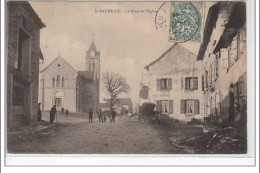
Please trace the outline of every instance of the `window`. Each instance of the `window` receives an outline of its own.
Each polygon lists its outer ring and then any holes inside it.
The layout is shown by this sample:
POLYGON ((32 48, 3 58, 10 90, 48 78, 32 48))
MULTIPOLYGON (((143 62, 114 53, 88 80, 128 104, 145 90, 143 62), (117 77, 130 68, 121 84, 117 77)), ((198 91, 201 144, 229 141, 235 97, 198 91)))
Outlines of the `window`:
POLYGON ((95 71, 95 63, 93 63, 92 68, 93 71, 95 71))
POLYGON ((56 81, 56 87, 59 88, 60 86, 60 75, 58 75, 56 81))
POLYGON ((198 90, 198 78, 196 77, 189 77, 185 78, 185 90, 198 90))
POLYGON ((16 65, 17 70, 29 75, 30 73, 30 37, 24 30, 20 28, 19 30, 18 43, 18 59, 16 65))
POLYGON ((199 100, 181 100, 181 113, 184 114, 199 114, 199 100))
POLYGON ((91 71, 91 63, 89 61, 89 71, 91 71))
POLYGON ((156 110, 162 113, 167 114, 173 114, 173 100, 157 100, 156 103, 156 110))
POLYGON ((228 52, 228 68, 230 68, 232 64, 231 63, 231 49, 229 47, 228 52))
POLYGON ((205 70, 205 89, 208 89, 208 72, 209 71, 205 70))
POLYGON ((52 80, 52 86, 54 89, 55 85, 55 77, 53 77, 52 80))
POLYGON ((218 78, 219 72, 219 68, 218 65, 219 67, 219 63, 218 60, 219 62, 219 57, 217 53, 216 55, 215 60, 215 67, 214 65, 215 69, 215 78, 218 78))
POLYGON ((163 78, 161 79, 157 79, 157 91, 168 90, 172 90, 172 79, 170 78, 163 78))
POLYGON ((209 74, 209 86, 213 85, 212 84, 213 72, 212 65, 210 65, 209 74))
POLYGON ((66 78, 62 77, 62 87, 65 87, 65 79, 66 78))

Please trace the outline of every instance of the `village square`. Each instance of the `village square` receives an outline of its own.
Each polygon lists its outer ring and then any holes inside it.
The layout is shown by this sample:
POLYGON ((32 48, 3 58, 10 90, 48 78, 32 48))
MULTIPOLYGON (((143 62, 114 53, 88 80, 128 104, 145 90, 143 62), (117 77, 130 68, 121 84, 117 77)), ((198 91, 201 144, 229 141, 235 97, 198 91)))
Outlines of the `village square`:
MULTIPOLYGON (((67 13, 66 7, 59 4, 49 7, 47 2, 31 2, 23 1, 19 2, 9 1, 7 5, 8 18, 7 63, 7 153, 54 154, 243 154, 247 153, 247 65, 245 2, 212 2, 208 8, 203 25, 199 19, 201 15, 193 18, 199 21, 190 26, 199 28, 190 30, 192 38, 183 37, 181 42, 176 41, 161 43, 155 33, 159 32, 152 22, 137 21, 141 18, 124 17, 126 22, 121 24, 115 21, 122 21, 117 14, 92 14, 93 18, 83 19, 81 15, 90 16, 81 5, 74 9, 72 4, 67 13), (50 8, 51 14, 44 13, 43 8, 50 8), (116 25, 109 25, 109 15, 116 25), (145 30, 151 23, 153 27, 152 31, 145 30), (89 29, 92 24, 98 29, 89 29), (82 23, 91 23, 85 27, 82 23), (121 28, 120 32, 115 28, 121 28)), ((199 5, 192 7, 184 6, 173 5, 174 8, 194 8, 199 15, 201 9, 199 5)), ((144 15, 148 19, 157 9, 145 14, 139 13, 134 15, 144 15)), ((173 35, 180 31, 177 24, 171 31, 173 35)), ((173 12, 172 24, 179 20, 177 15, 173 12)), ((96 4, 92 4, 92 11, 103 11, 96 9, 96 4)), ((189 27, 185 25, 185 32, 189 32, 189 27)), ((161 3, 155 2, 158 7, 161 3)))

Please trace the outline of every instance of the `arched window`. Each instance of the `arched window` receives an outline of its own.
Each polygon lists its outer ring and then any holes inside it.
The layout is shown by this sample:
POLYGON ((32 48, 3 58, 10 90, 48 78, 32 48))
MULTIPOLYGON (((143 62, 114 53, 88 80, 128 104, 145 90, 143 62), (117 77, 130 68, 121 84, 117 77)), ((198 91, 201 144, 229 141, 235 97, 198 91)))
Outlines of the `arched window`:
POLYGON ((52 86, 54 89, 55 85, 55 77, 53 77, 52 80, 52 86))
POLYGON ((91 63, 89 61, 89 71, 91 71, 91 63))
POLYGON ((65 79, 66 78, 62 77, 62 87, 65 87, 65 79))
POLYGON ((60 75, 58 75, 56 81, 56 87, 58 87, 59 89, 60 85, 60 75))
POLYGON ((92 71, 95 71, 95 63, 93 63, 92 67, 92 71))

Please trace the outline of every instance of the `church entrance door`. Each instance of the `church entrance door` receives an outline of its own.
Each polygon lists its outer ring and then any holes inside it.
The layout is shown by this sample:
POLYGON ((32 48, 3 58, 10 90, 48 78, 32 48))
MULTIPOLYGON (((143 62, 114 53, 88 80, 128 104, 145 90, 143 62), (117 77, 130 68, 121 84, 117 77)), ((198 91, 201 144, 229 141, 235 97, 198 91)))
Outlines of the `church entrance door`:
POLYGON ((62 98, 56 98, 55 101, 56 108, 59 109, 62 107, 62 98))

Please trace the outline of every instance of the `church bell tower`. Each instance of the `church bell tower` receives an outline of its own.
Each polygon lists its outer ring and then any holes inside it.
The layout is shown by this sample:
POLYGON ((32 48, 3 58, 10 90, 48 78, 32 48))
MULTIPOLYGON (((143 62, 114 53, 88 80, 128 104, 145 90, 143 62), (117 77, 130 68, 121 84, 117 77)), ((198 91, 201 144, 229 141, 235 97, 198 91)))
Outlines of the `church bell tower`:
POLYGON ((93 71, 94 73, 95 78, 98 80, 100 79, 100 51, 97 50, 94 42, 94 39, 93 39, 89 48, 86 52, 86 71, 93 71))

